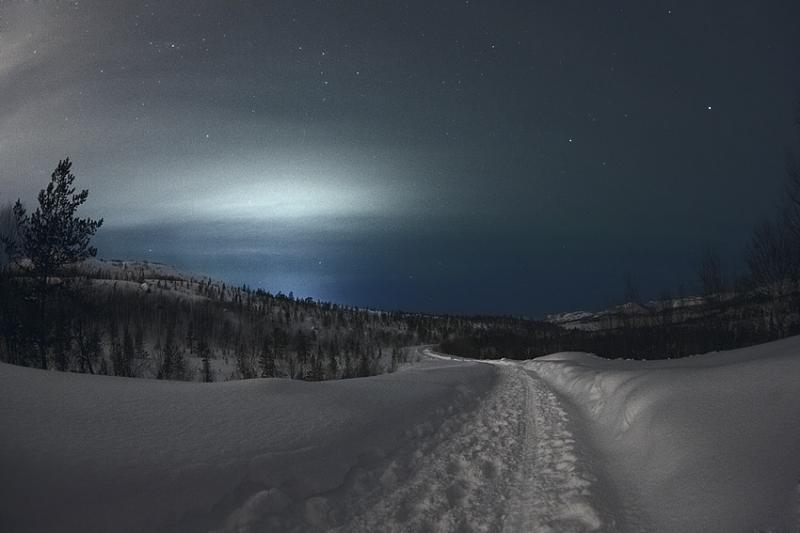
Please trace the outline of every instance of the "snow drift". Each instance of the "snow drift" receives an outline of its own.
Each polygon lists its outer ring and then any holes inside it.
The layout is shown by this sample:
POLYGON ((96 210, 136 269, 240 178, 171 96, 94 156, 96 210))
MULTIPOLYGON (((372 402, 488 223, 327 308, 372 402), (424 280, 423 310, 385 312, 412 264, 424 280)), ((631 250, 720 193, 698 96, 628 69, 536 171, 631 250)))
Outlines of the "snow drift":
POLYGON ((480 531, 783 532, 800 530, 800 337, 745 349, 669 361, 611 361, 580 353, 561 353, 530 361, 496 361, 488 365, 460 360, 428 360, 396 373, 369 378, 315 383, 267 379, 205 384, 156 381, 50 372, 0 364, 0 531, 333 532, 480 531))
POLYGON ((370 378, 315 383, 270 379, 205 384, 155 381, 51 372, 0 364, 0 530, 5 531, 265 531, 327 531, 371 496, 359 493, 375 462, 400 447, 415 448, 454 411, 472 408, 493 384, 497 374, 490 365, 430 361, 393 374, 370 378))
POLYGON ((605 472, 624 504, 618 515, 628 530, 676 532, 800 531, 800 338, 794 338, 744 349, 666 361, 605 360, 583 353, 560 353, 525 363, 525 367, 539 374, 586 418, 593 446, 606 460, 605 472))

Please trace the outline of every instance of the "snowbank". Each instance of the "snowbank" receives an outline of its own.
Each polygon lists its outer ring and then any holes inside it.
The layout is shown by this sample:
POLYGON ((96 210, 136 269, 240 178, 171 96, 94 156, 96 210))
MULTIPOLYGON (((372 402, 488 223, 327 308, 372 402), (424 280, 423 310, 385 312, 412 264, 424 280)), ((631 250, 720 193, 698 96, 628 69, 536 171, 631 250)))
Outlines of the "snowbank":
POLYGON ((673 532, 800 531, 800 337, 754 347, 677 360, 650 362, 600 359, 588 354, 568 353, 556 354, 526 363, 526 368, 536 372, 586 417, 594 447, 607 458, 605 473, 619 491, 624 508, 619 511, 622 522, 632 530, 673 532))
POLYGON ((316 383, 266 379, 207 384, 168 382, 49 372, 0 364, 0 531, 249 531, 325 531, 347 518, 349 502, 358 500, 360 488, 379 460, 401 446, 416 447, 452 413, 473 408, 496 381, 496 370, 490 366, 464 362, 428 361, 394 374, 370 378, 316 383))

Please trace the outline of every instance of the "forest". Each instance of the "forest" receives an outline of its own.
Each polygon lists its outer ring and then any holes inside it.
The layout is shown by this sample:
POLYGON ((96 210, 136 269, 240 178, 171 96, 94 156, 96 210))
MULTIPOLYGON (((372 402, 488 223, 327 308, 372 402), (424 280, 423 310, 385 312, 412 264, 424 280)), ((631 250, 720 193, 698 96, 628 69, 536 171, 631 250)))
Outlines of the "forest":
MULTIPOLYGON (((423 344, 438 345, 443 352, 470 357, 526 359, 560 351, 586 351, 605 357, 663 359, 747 346, 800 333, 800 171, 795 158, 789 153, 785 196, 775 217, 754 228, 746 253, 747 272, 735 278, 724 271, 718 254, 710 249, 697 265, 697 297, 665 297, 645 302, 629 282, 621 304, 575 323, 507 316, 453 316, 356 308, 268 292, 262 288, 236 287, 204 277, 186 275, 159 263, 98 259, 90 241, 104 222, 75 216, 88 197, 88 189, 76 192, 70 159, 60 161, 31 214, 19 200, 0 209, 0 360, 14 364, 85 373, 163 379, 208 381, 262 377, 282 377, 315 381, 366 376, 395 371, 407 360, 406 347, 423 344)), ((794 122, 800 128, 800 112, 794 122)))

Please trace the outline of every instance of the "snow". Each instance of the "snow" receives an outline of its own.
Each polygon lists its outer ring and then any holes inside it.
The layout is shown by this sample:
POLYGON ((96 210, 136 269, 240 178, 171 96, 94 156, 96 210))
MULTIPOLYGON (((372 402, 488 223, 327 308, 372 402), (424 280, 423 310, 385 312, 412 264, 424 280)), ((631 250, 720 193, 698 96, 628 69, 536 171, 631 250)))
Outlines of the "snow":
POLYGON ((617 490, 621 504, 617 514, 627 530, 699 532, 762 531, 800 531, 800 374, 800 337, 754 347, 675 360, 649 362, 600 359, 592 355, 571 353, 556 354, 523 364, 544 378, 588 423, 590 446, 607 462, 603 473, 617 490))
POLYGON ((360 379, 314 383, 268 379, 206 384, 169 382, 57 373, 0 365, 0 427, 9 428, 0 442, 0 529, 18 531, 297 531, 386 532, 425 531, 598 531, 613 523, 605 501, 594 498, 598 478, 582 460, 586 452, 572 431, 570 418, 546 384, 519 366, 424 358, 422 362, 392 374, 360 379))
MULTIPOLYGON (((415 450, 455 412, 470 412, 493 385, 497 375, 490 367, 473 363, 428 361, 394 374, 361 379, 315 383, 270 379, 205 384, 172 382, 48 372, 2 364, 0 370, 0 426, 4 431, 0 444, 0 531, 192 531, 217 529, 221 531, 324 531, 352 515, 346 496, 360 504, 370 499, 359 492, 375 489, 369 481, 385 463, 384 458, 404 447, 415 450)), ((398 477, 413 464, 396 467, 398 477)))
POLYGON ((557 354, 534 360, 473 362, 417 349, 422 361, 393 374, 360 379, 313 383, 268 379, 202 384, 48 372, 0 364, 0 531, 332 532, 705 531, 800 531, 800 384, 800 337, 750 348, 671 361, 645 362, 601 359, 581 352, 557 354))
POLYGON ((158 279, 178 279, 182 280, 189 279, 190 276, 169 265, 153 261, 139 261, 112 259, 108 260, 99 258, 88 258, 79 264, 79 269, 92 273, 98 271, 117 278, 123 278, 127 275, 131 275, 140 274, 147 278, 158 279))

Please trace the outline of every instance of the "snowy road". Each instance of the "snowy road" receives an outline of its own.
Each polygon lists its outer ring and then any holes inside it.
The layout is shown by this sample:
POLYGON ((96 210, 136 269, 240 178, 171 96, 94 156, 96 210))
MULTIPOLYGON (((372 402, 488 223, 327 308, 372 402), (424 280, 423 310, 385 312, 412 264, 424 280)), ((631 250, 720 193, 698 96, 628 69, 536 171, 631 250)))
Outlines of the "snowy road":
POLYGON ((0 468, 7 480, 0 487, 0 531, 80 531, 359 532, 526 532, 615 530, 596 479, 569 411, 536 373, 511 362, 478 363, 426 354, 423 361, 394 374, 339 382, 308 383, 285 380, 252 380, 205 385, 58 373, 0 365, 0 402, 9 408, 0 412, 0 426, 10 429, 0 441, 0 468), (49 501, 48 514, 36 512, 37 497, 49 501))
MULTIPOLYGON (((513 362, 495 361, 480 364, 492 368, 495 378, 489 391, 471 408, 451 410, 435 427, 428 422, 406 429, 403 444, 387 455, 360 462, 341 486, 308 499, 293 513, 265 529, 277 531, 326 531, 362 533, 452 532, 465 533, 495 533, 613 531, 613 524, 594 502, 595 477, 582 462, 570 418, 557 397, 536 374, 513 362)), ((465 360, 438 355, 420 347, 420 356, 438 360, 447 366, 464 364, 465 360)), ((241 531, 241 522, 229 522, 224 531, 241 531)))
MULTIPOLYGON (((372 502, 341 527, 340 531, 433 532, 575 532, 613 529, 593 502, 594 475, 582 464, 569 417, 556 396, 539 377, 517 364, 495 361, 498 376, 493 388, 476 409, 460 413, 446 420, 434 434, 392 458, 378 478, 392 480, 372 493, 372 502)), ((425 355, 447 359, 427 352, 425 355)))
POLYGON ((720 533, 758 531, 800 531, 800 435, 797 376, 800 372, 800 336, 765 345, 685 359, 650 362, 599 359, 587 354, 563 353, 528 361, 475 362, 432 355, 389 375, 316 383, 279 379, 260 379, 204 384, 50 372, 0 364, 0 531, 29 532, 274 532, 289 533, 626 531, 720 533))

